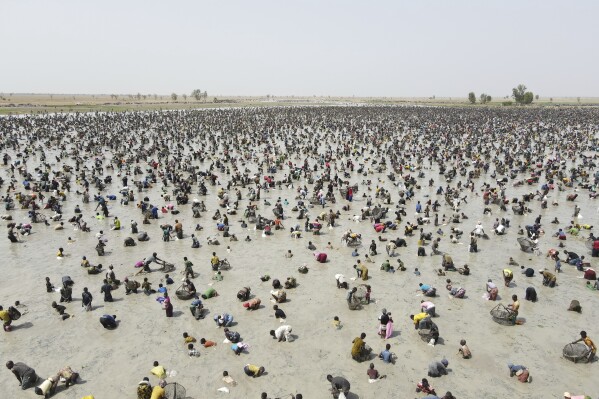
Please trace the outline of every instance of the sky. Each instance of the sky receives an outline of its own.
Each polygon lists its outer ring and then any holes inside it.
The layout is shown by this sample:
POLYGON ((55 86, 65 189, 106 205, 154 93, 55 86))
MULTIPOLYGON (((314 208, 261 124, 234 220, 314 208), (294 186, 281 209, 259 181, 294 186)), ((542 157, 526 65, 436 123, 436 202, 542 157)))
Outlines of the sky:
POLYGON ((189 93, 195 89, 206 90, 209 95, 266 95, 388 97, 466 97, 469 91, 501 97, 511 94, 511 89, 521 83, 542 97, 599 97, 599 1, 509 0, 413 0, 409 1, 297 0, 260 1, 240 0, 187 1, 121 0, 82 1, 78 0, 0 0, 0 93, 147 94, 189 93))

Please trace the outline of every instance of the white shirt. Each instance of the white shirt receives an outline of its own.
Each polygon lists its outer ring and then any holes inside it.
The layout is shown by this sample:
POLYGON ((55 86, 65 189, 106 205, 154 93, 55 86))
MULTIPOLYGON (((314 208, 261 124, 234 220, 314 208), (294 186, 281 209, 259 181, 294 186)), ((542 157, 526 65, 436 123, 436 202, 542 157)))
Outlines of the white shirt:
POLYGON ((284 336, 285 337, 286 337, 291 333, 292 329, 292 327, 288 325, 284 325, 282 326, 281 326, 275 330, 275 336, 278 340, 279 339, 284 336))

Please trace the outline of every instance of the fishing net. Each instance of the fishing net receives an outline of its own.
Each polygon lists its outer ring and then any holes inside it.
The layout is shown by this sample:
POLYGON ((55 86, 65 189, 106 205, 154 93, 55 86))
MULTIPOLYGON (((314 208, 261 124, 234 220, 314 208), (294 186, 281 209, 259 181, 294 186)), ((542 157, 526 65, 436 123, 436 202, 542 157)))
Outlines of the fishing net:
POLYGON ((526 237, 520 237, 516 239, 520 245, 522 251, 527 252, 531 252, 536 248, 536 244, 533 241, 526 237))
POLYGON ((522 207, 520 206, 513 205, 512 208, 513 213, 516 214, 522 214, 522 207))
POLYGON ((352 310, 357 310, 361 308, 361 300, 354 295, 356 294, 354 294, 351 299, 350 303, 348 303, 349 309, 352 310))
POLYGON ((383 209, 379 207, 377 207, 372 210, 372 217, 375 219, 381 219, 383 215, 383 209))
POLYGON ((575 363, 581 362, 584 363, 588 363, 590 354, 592 350, 583 343, 581 342, 574 344, 570 343, 566 345, 563 349, 563 357, 575 363))
POLYGON ((355 292, 353 297, 357 299, 358 301, 362 303, 366 303, 367 288, 365 286, 361 285, 357 287, 357 291, 355 292))
POLYGON ((194 297, 194 294, 193 294, 188 291, 183 289, 180 289, 175 292, 178 299, 183 300, 188 300, 194 297))
POLYGON ((170 383, 165 386, 165 398, 168 399, 185 399, 186 397, 186 390, 181 384, 175 383, 170 383))
POLYGON ((494 321, 500 324, 508 326, 515 325, 516 319, 515 314, 510 310, 502 304, 499 304, 493 308, 490 313, 494 321))
POLYGON ((423 341, 428 342, 432 339, 439 335, 439 331, 437 325, 429 319, 431 318, 427 318, 419 322, 419 326, 418 333, 420 337, 423 341))

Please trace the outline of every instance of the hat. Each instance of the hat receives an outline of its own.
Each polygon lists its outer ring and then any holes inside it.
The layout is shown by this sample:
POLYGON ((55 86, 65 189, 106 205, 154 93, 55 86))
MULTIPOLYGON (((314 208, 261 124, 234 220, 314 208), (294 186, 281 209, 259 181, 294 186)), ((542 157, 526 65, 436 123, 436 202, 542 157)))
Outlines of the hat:
POLYGON ((571 398, 571 394, 568 392, 564 392, 563 396, 565 397, 563 398, 571 398))

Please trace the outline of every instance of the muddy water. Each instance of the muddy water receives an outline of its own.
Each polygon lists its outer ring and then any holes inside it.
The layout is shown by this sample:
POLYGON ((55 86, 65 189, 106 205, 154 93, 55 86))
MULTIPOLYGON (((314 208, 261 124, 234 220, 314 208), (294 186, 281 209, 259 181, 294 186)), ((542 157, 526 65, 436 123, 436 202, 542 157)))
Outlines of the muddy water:
MULTIPOLYGON (((522 265, 538 268, 554 266, 543 254, 558 243, 550 234, 570 221, 575 203, 564 201, 568 192, 551 191, 549 201, 557 200, 560 205, 541 211, 539 201, 531 201, 532 215, 517 216, 492 206, 493 215, 483 215, 482 197, 476 196, 483 182, 495 183, 489 175, 481 177, 461 210, 470 217, 458 226, 467 233, 462 238, 463 244, 449 244, 449 225, 444 225, 440 249, 450 254, 458 266, 468 263, 473 275, 465 277, 453 272, 442 278, 433 272, 441 263, 440 256, 416 257, 417 237, 407 237, 408 247, 397 250, 409 271, 392 274, 378 270, 385 258, 384 243, 377 243, 379 253, 368 266, 374 302, 358 311, 348 311, 344 290, 336 290, 334 276, 338 272, 354 278, 352 250, 341 245, 340 237, 348 228, 363 235, 365 245, 359 251, 362 262, 370 240, 378 238, 369 220, 356 223, 351 217, 367 204, 363 194, 375 196, 362 182, 365 178, 389 188, 397 202, 397 190, 384 175, 359 176, 354 172, 350 180, 360 185, 349 212, 340 211, 344 202, 336 191, 338 202, 331 207, 342 212, 337 226, 316 237, 306 232, 301 240, 291 239, 288 227, 301 222, 291 210, 300 180, 295 187, 262 191, 262 199, 274 204, 278 198, 287 199, 285 231, 276 231, 270 238, 240 226, 241 215, 228 217, 238 243, 220 237, 221 246, 207 246, 207 237, 218 233, 211 216, 218 207, 215 187, 209 185, 205 201, 209 210, 199 219, 193 219, 190 205, 178 207, 180 215, 161 214, 159 220, 143 226, 140 211, 132 204, 121 206, 118 201, 110 201, 110 213, 123 221, 122 231, 110 231, 111 220, 94 220, 95 203, 85 204, 72 192, 63 203, 64 215, 71 218, 78 203, 93 232, 76 231, 68 223, 62 232, 38 223, 20 245, 4 240, 0 243, 3 259, 0 301, 4 307, 18 299, 27 306, 28 313, 14 323, 14 332, 0 334, 3 358, 30 364, 44 379, 66 364, 81 372, 83 382, 56 397, 134 398, 137 382, 148 375, 154 359, 177 374, 169 379, 184 385, 190 398, 219 397, 222 371, 227 370, 239 383, 231 389, 230 398, 255 398, 264 390, 272 397, 301 392, 307 397, 328 398, 326 374, 343 375, 351 381, 353 398, 415 397, 415 384, 426 375, 428 362, 446 357, 449 361, 450 375, 431 381, 439 395, 451 391, 457 398, 560 397, 563 391, 596 395, 595 365, 577 365, 561 359, 561 349, 584 328, 597 343, 597 291, 588 291, 575 268, 564 264, 555 289, 542 286, 540 277, 524 278, 515 267, 515 280, 508 289, 501 285, 501 272, 511 256, 522 265), (133 263, 153 253, 176 264, 175 285, 170 286, 176 317, 167 319, 153 295, 125 295, 122 287, 114 293, 115 303, 104 303, 100 291, 103 275, 89 276, 79 265, 82 256, 87 256, 93 264, 114 265, 117 276, 122 279, 135 271, 133 263), (357 364, 349 356, 352 339, 365 331, 367 343, 378 353, 386 343, 376 336, 377 317, 383 307, 392 313, 396 332, 388 342, 399 359, 391 366, 374 359, 375 367, 388 378, 370 385, 366 375, 368 364, 357 364), (188 303, 174 298, 184 256, 190 257, 199 276, 194 281, 199 292, 212 285, 221 295, 205 302, 210 313, 205 320, 195 321, 187 310, 188 303), (434 348, 421 341, 408 316, 418 311, 421 298, 417 291, 419 281, 437 286, 439 295, 435 300, 442 340, 434 348), (274 319, 269 294, 270 282, 262 283, 258 277, 264 273, 281 280, 294 275, 300 286, 288 292, 289 301, 281 305, 297 339, 291 343, 277 343, 268 334, 281 324, 274 319), (501 302, 507 304, 514 293, 522 299, 520 315, 525 322, 522 326, 506 327, 493 322, 488 311, 497 304, 482 299, 488 277, 499 283, 501 302), (65 274, 75 279, 74 302, 67 305, 67 312, 75 317, 62 322, 49 305, 60 295, 45 293, 44 276, 57 285, 65 274), (236 357, 223 340, 223 331, 216 329, 211 317, 220 312, 230 312, 235 318, 235 329, 250 346, 248 352, 236 357), (521 252, 516 241, 518 225, 532 224, 538 213, 548 234, 540 239, 541 257, 521 252), (488 233, 496 217, 508 217, 512 223, 506 235, 479 241, 479 253, 468 253, 468 233, 480 219, 488 233), (203 337, 220 342, 216 348, 203 349, 201 358, 188 358, 181 335, 185 331, 199 339, 203 337), (212 251, 233 264, 222 282, 213 282, 209 262, 212 251), (236 291, 248 285, 265 307, 248 313, 236 298, 236 291), (183 220, 185 239, 163 242, 158 224, 173 222, 183 220), (122 241, 129 236, 130 219, 150 234, 151 240, 125 249, 122 241), (508 375, 507 362, 526 365, 531 371, 533 384, 522 384, 508 375), (450 299, 444 288, 446 277, 467 290, 467 299, 450 299), (94 294, 94 312, 81 312, 80 293, 85 285, 94 294), (244 376, 242 368, 248 363, 266 366, 267 375, 254 380, 244 376), (121 323, 116 331, 103 330, 97 319, 105 313, 117 315, 121 323), (94 249, 97 231, 103 230, 108 238, 107 255, 99 258, 94 249), (324 265, 315 262, 307 241, 328 254, 330 261, 324 265), (474 357, 463 361, 456 354, 461 338, 466 339, 474 357), (527 286, 535 287, 540 299, 536 304, 522 300, 527 286), (583 307, 582 315, 566 311, 571 300, 578 299, 583 307), (198 234, 202 248, 191 249, 190 233, 198 234), (330 323, 335 315, 339 316, 344 328, 335 331, 330 323), (311 270, 304 276, 296 271, 305 262, 311 270), (55 256, 59 246, 65 249, 66 257, 59 260, 55 256), (205 228, 200 233, 192 230, 197 222, 205 228), (549 224, 555 215, 563 224, 549 224), (294 255, 290 260, 283 256, 289 249, 294 255), (335 249, 324 249, 329 241, 335 249), (412 273, 417 266, 422 276, 412 273)), ((435 167, 421 181, 424 186, 407 206, 408 214, 397 230, 382 234, 387 238, 403 237, 405 221, 413 220, 416 200, 440 199, 439 219, 451 214, 442 197, 434 194, 441 179, 435 167), (431 176, 437 182, 430 189, 426 183, 431 176)), ((576 202, 583 209, 581 222, 597 225, 597 205, 582 192, 576 202)), ((21 392, 15 379, 4 371, 5 391, 11 398, 31 397, 33 392, 21 392)), ((565 247, 591 260, 582 240, 568 237, 565 247)), ((510 180, 506 193, 512 198, 539 187, 513 187, 510 180)), ((153 204, 164 205, 158 186, 144 193, 153 204)), ((105 193, 118 195, 121 180, 115 175, 105 193)), ((26 220, 26 210, 8 211, 17 222, 26 220)), ((165 275, 155 272, 147 276, 156 288, 165 275)), ((272 218, 272 207, 260 202, 261 214, 272 218)), ((323 210, 318 206, 309 211, 312 218, 323 210)), ((432 224, 423 228, 435 234, 436 229, 432 224)), ((247 206, 247 189, 240 208, 247 206)), ((275 176, 281 178, 288 170, 281 170, 275 176)))

